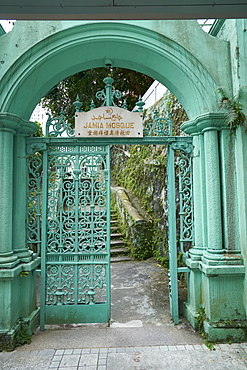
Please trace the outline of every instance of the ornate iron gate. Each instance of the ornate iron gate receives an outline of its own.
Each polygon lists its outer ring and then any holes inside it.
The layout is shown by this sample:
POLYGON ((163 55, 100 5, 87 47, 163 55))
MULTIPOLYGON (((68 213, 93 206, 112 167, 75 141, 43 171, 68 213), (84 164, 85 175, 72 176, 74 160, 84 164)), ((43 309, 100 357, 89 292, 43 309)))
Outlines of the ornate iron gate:
POLYGON ((41 329, 45 323, 50 324, 93 322, 107 322, 110 317, 110 284, 109 255, 110 237, 109 232, 110 214, 109 146, 85 146, 69 144, 48 144, 43 152, 43 168, 42 189, 40 186, 41 154, 37 153, 29 159, 29 169, 37 169, 31 172, 29 194, 30 201, 29 220, 29 236, 34 236, 33 231, 38 230, 37 224, 42 225, 41 232, 41 329), (42 222, 36 218, 37 210, 42 218, 42 222), (42 195, 42 212, 40 212, 42 195))
MULTIPOLYGON (((57 118, 48 118, 45 137, 27 139, 28 167, 28 178, 29 184, 28 197, 27 233, 29 246, 39 255, 41 249, 41 315, 40 326, 42 331, 45 324, 53 324, 101 322, 108 322, 110 318, 110 150, 111 138, 76 138, 63 113, 57 118)), ((179 321, 178 302, 178 272, 188 272, 188 267, 178 269, 177 264, 178 244, 181 252, 185 255, 184 244, 193 242, 192 171, 192 137, 180 137, 172 136, 172 125, 170 119, 161 117, 155 111, 153 119, 144 129, 142 138, 131 138, 119 137, 116 144, 168 145, 167 159, 168 165, 168 218, 169 232, 170 298, 171 315, 176 325, 179 321), (180 232, 177 227, 176 220, 177 198, 175 189, 176 177, 176 167, 179 180, 179 204, 180 232), (180 233, 180 244, 176 242, 180 233), (177 166, 174 161, 176 151, 177 166)), ((105 103, 113 104, 114 92, 109 82, 106 86, 105 103)), ((81 104, 78 99, 75 103, 76 111, 79 111, 81 104)), ((142 110, 143 103, 140 99, 137 104, 138 110, 142 110)))

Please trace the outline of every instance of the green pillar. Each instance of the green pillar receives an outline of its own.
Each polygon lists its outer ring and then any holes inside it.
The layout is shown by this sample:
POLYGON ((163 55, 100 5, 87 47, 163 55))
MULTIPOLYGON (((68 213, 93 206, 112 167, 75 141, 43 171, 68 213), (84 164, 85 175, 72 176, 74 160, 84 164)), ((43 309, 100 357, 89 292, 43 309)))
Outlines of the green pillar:
POLYGON ((26 159, 25 136, 37 130, 37 125, 31 122, 26 121, 15 115, 7 113, 0 113, 0 172, 1 176, 0 197, 0 205, 1 209, 0 220, 0 351, 4 349, 12 350, 18 343, 18 336, 21 331, 27 335, 31 334, 38 324, 39 318, 39 310, 36 306, 36 285, 35 270, 39 264, 39 258, 33 259, 30 252, 27 251, 25 230, 26 228, 26 204, 27 200, 26 185, 26 159))
POLYGON ((219 151, 218 143, 219 142, 217 126, 215 127, 211 127, 205 131, 204 136, 205 171, 206 179, 205 186, 206 184, 206 197, 207 219, 207 250, 203 258, 206 261, 211 264, 219 264, 224 253, 222 241, 222 227, 221 204, 221 183, 220 174, 219 151))
POLYGON ((238 197, 236 171, 235 145, 236 141, 236 136, 230 134, 230 129, 225 129, 220 132, 220 155, 222 160, 221 173, 222 195, 222 207, 223 229, 223 241, 226 254, 225 257, 229 264, 242 264, 242 258, 240 248, 240 235, 238 231, 239 219, 240 215, 238 209, 238 197))
POLYGON ((12 233, 13 227, 12 223, 13 217, 13 145, 14 135, 20 124, 19 120, 14 116, 11 116, 7 114, 1 114, 0 117, 0 176, 1 180, 0 193, 0 210, 1 208, 0 217, 0 268, 8 267, 7 268, 15 266, 19 262, 18 257, 13 253, 12 244, 12 233))
POLYGON ((26 145, 25 138, 37 130, 37 126, 35 123, 23 121, 17 133, 14 138, 14 174, 13 181, 14 181, 13 190, 13 250, 22 262, 28 262, 32 260, 32 252, 28 249, 26 239, 26 227, 22 227, 26 224, 27 201, 27 185, 26 152, 26 145))
MULTIPOLYGON (((220 113, 208 113, 198 117, 193 121, 186 122, 183 126, 185 133, 195 132, 199 133, 200 149, 205 148, 201 160, 201 197, 199 201, 197 194, 194 199, 195 207, 195 216, 203 220, 203 243, 205 247, 201 260, 193 261, 193 251, 185 261, 190 269, 188 283, 188 301, 185 307, 185 315, 196 329, 198 323, 196 315, 198 311, 198 301, 205 310, 207 320, 204 323, 204 329, 209 340, 216 341, 240 341, 246 339, 246 315, 244 305, 244 278, 245 268, 240 254, 238 242, 239 238, 237 205, 236 198, 237 190, 235 176, 235 164, 234 152, 235 145, 229 135, 229 130, 226 130, 225 115, 220 113), (202 206, 200 215, 198 215, 198 205, 202 206), (198 267, 194 266, 197 261, 198 267), (205 166, 205 173, 202 171, 205 166)), ((194 168, 194 190, 200 182, 194 168)), ((193 162, 197 169, 196 157, 193 162)), ((198 224, 195 218, 195 226, 198 224)))
POLYGON ((203 253, 205 243, 204 242, 204 231, 203 233, 204 228, 202 206, 203 208, 203 201, 201 189, 201 183, 202 177, 201 179, 202 165, 202 152, 200 140, 200 136, 197 134, 193 134, 193 144, 194 148, 193 153, 193 188, 194 210, 194 243, 193 248, 190 249, 189 254, 192 260, 200 260, 203 253))

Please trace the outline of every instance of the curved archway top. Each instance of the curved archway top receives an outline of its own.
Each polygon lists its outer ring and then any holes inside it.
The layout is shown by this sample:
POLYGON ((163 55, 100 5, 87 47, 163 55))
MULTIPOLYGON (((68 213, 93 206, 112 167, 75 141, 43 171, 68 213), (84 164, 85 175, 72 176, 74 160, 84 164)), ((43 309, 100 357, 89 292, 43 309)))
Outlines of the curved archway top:
POLYGON ((81 70, 103 66, 107 57, 113 61, 113 66, 133 69, 152 76, 168 87, 178 97, 191 119, 199 114, 217 109, 217 86, 224 86, 226 91, 231 91, 230 77, 230 67, 228 59, 228 44, 204 33, 195 21, 123 21, 119 22, 49 21, 19 21, 10 33, 0 37, 0 42, 3 59, 0 67, 1 78, 0 85, 2 93, 0 106, 1 110, 17 114, 24 118, 28 119, 35 105, 52 86, 64 78, 81 70))

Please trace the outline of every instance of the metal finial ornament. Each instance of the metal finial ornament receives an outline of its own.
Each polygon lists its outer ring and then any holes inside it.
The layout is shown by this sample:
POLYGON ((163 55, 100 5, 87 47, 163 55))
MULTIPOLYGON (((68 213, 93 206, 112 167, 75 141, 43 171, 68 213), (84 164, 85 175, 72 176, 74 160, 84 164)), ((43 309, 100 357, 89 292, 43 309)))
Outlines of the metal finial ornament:
POLYGON ((142 98, 140 94, 138 102, 136 104, 138 112, 141 112, 139 113, 143 112, 143 107, 145 104, 142 100, 142 98))
POLYGON ((75 106, 75 111, 78 112, 82 111, 81 110, 82 103, 81 102, 79 98, 79 96, 77 93, 76 100, 73 104, 74 108, 75 106))
POLYGON ((119 90, 115 90, 112 85, 114 81, 114 79, 110 77, 107 77, 102 81, 106 84, 105 89, 102 90, 97 92, 96 94, 96 98, 99 100, 103 100, 103 102, 101 106, 116 106, 116 104, 114 102, 114 98, 119 100, 122 96, 122 94, 119 90))
POLYGON ((96 109, 94 108, 96 107, 94 101, 95 100, 92 100, 90 106, 90 110, 96 109))
POLYGON ((123 109, 127 109, 126 110, 128 109, 128 105, 126 99, 124 99, 123 106, 122 105, 123 109))

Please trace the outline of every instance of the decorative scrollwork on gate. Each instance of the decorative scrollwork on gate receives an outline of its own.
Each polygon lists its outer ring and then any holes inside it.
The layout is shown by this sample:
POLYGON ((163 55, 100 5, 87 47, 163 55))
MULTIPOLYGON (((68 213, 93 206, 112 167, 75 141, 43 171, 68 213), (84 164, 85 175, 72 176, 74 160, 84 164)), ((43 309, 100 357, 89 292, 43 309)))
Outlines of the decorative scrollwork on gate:
POLYGON ((41 239, 41 205, 42 183, 42 178, 41 174, 42 170, 42 155, 40 152, 36 152, 36 153, 29 157, 27 162, 28 174, 28 199, 27 222, 27 240, 29 249, 34 251, 36 257, 40 255, 41 239))
POLYGON ((105 265, 92 265, 88 264, 90 265, 79 266, 78 290, 78 303, 89 304, 93 304, 98 302, 102 303, 106 301, 106 288, 107 278, 106 269, 105 265))
POLYGON ((166 117, 160 117, 158 113, 159 112, 155 110, 153 114, 153 118, 151 122, 147 122, 146 124, 146 128, 143 129, 143 135, 146 136, 168 136, 172 135, 172 122, 169 115, 165 118, 166 117))
POLYGON ((186 143, 177 143, 172 145, 174 149, 180 149, 177 159, 176 163, 179 169, 178 173, 179 185, 179 206, 180 228, 180 250, 184 255, 185 251, 186 243, 192 243, 194 238, 193 217, 193 199, 192 176, 192 144, 186 143))
POLYGON ((62 110, 59 117, 52 118, 49 113, 48 118, 46 124, 46 136, 55 137, 60 137, 65 136, 70 137, 74 137, 74 129, 72 128, 70 123, 68 123, 67 119, 63 111, 62 110))
POLYGON ((49 150, 48 160, 47 193, 47 240, 46 247, 47 269, 46 282, 47 286, 46 297, 46 304, 50 305, 83 304, 92 304, 106 301, 106 274, 107 257, 109 252, 107 244, 107 172, 106 153, 101 149, 96 152, 94 147, 88 147, 85 151, 79 146, 52 146, 49 150))

